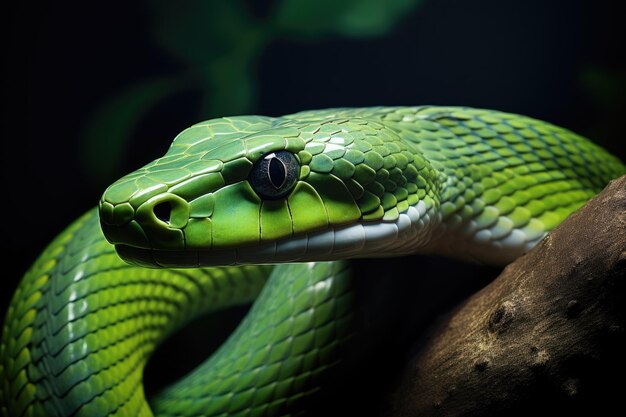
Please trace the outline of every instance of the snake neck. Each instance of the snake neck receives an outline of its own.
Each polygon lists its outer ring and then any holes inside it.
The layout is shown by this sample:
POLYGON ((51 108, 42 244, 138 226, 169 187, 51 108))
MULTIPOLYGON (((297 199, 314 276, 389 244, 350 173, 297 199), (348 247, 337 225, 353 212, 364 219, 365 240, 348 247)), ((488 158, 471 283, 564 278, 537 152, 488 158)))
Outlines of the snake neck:
POLYGON ((378 117, 389 126, 423 159, 429 161, 432 168, 431 187, 435 192, 433 206, 424 205, 429 209, 423 219, 428 219, 428 232, 422 241, 412 246, 417 253, 435 253, 454 258, 495 265, 506 265, 533 247, 551 230, 603 188, 609 180, 624 173, 626 169, 620 161, 579 135, 554 125, 519 115, 468 108, 425 106, 427 107, 385 109, 378 117))

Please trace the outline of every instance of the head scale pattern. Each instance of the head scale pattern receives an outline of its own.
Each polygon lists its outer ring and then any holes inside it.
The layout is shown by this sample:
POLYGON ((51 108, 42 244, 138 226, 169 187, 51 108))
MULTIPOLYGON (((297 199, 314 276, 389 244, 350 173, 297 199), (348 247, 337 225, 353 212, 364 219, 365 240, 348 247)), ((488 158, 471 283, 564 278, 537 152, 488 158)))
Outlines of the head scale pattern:
POLYGON ((285 118, 277 119, 254 116, 214 119, 190 127, 176 137, 166 155, 117 181, 106 190, 100 203, 101 220, 106 237, 117 246, 119 253, 128 260, 153 266, 177 266, 264 261, 327 259, 329 248, 340 257, 349 257, 352 252, 362 252, 366 243, 376 251, 375 243, 398 233, 398 227, 375 231, 370 228, 350 229, 351 225, 394 224, 403 216, 413 222, 436 205, 437 174, 423 157, 391 129, 378 121, 362 118, 320 117, 319 113, 312 117, 285 118), (362 233, 361 239, 349 235, 352 247, 341 251, 342 239, 336 235, 343 229, 345 234, 362 233), (280 192, 269 196, 272 187, 280 192), (290 250, 297 252, 292 255, 284 255, 290 250), (421 200, 421 212, 416 207, 421 200))

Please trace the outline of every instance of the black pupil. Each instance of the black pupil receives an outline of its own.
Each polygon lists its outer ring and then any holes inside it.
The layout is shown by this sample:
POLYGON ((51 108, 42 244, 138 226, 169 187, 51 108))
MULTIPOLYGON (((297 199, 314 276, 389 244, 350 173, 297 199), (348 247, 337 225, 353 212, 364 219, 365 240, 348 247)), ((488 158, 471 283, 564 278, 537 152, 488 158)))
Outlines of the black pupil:
POLYGON ((278 189, 284 185, 286 178, 286 168, 283 163, 276 157, 271 157, 268 168, 268 173, 270 181, 275 188, 278 189))
POLYGON ((266 154, 255 162, 248 176, 248 182, 257 195, 263 199, 268 200, 275 200, 286 196, 297 182, 300 168, 299 162, 294 154, 287 151, 283 150, 266 154))

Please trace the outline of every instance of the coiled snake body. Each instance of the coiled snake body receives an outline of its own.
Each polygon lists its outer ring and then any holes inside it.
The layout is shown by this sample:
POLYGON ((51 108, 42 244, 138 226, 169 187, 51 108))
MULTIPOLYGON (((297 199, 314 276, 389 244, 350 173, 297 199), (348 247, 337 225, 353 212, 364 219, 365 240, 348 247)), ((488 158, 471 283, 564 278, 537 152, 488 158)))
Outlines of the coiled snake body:
POLYGON ((96 210, 90 210, 59 235, 27 272, 16 291, 4 322, 0 350, 0 404, 4 416, 150 416, 289 415, 300 411, 301 400, 316 392, 341 358, 341 348, 351 333, 353 279, 346 258, 387 257, 413 253, 437 253, 485 263, 506 264, 536 244, 545 234, 626 169, 620 161, 586 139, 554 125, 518 115, 480 109, 424 106, 308 111, 278 118, 251 116, 214 119, 194 125, 178 135, 165 155, 119 180, 106 190, 96 210), (205 313, 255 301, 251 311, 230 338, 205 363, 147 403, 142 386, 143 367, 158 343, 191 319, 205 313))

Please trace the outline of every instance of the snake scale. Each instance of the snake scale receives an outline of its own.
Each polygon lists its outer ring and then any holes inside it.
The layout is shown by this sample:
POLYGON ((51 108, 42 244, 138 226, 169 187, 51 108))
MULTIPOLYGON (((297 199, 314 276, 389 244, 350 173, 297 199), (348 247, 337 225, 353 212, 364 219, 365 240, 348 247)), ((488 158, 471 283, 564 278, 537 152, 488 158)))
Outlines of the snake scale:
POLYGON ((527 251, 565 218, 626 169, 619 160, 577 134, 545 122, 502 112, 462 107, 419 106, 306 111, 282 117, 243 116, 218 118, 195 124, 178 135, 165 155, 117 181, 105 191, 97 209, 91 209, 61 233, 44 251, 27 272, 15 292, 4 321, 0 349, 0 405, 4 416, 169 416, 292 415, 300 412, 304 400, 315 394, 342 359, 342 349, 353 330, 353 277, 347 259, 433 253, 502 266, 527 251), (144 365, 158 344, 191 320, 206 313, 254 302, 251 310, 228 340, 199 367, 152 398, 146 399, 142 383, 144 365))

